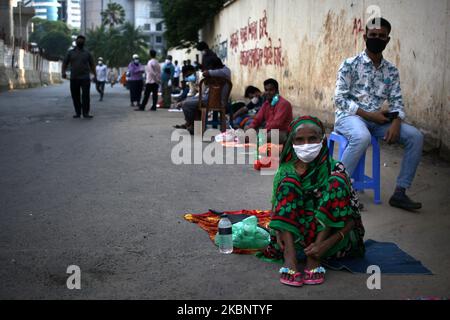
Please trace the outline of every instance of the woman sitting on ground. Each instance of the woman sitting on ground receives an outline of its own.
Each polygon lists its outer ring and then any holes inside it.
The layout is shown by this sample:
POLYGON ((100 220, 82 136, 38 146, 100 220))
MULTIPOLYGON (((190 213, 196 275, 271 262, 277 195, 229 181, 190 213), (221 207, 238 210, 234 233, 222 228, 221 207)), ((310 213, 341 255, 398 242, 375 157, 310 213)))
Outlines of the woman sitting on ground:
POLYGON ((300 286, 304 284, 321 284, 324 280, 325 269, 321 265, 321 260, 329 258, 338 258, 346 256, 363 256, 365 251, 363 240, 364 230, 359 213, 357 196, 351 185, 350 179, 342 163, 334 160, 330 157, 323 125, 320 120, 314 117, 305 116, 296 119, 289 125, 288 138, 283 149, 280 159, 280 166, 274 179, 274 186, 272 200, 272 219, 269 225, 272 233, 271 242, 263 253, 263 257, 275 260, 284 260, 285 266, 280 269, 281 276, 280 281, 284 284, 295 286, 300 286), (297 259, 297 255, 303 252, 306 257, 306 267, 303 275, 299 270, 297 259))

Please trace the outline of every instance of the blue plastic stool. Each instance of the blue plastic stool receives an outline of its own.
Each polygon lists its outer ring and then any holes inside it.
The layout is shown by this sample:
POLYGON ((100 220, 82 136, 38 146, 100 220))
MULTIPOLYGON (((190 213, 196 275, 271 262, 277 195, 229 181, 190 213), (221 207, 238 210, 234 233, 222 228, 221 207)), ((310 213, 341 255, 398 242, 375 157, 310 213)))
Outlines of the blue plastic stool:
MULTIPOLYGON (((365 173, 365 152, 362 156, 352 176, 354 189, 360 191, 364 192, 365 189, 374 189, 374 204, 381 204, 380 179, 380 149, 378 139, 372 136, 371 141, 373 151, 372 152, 372 177, 366 176, 365 173)), ((329 154, 333 157, 334 146, 335 142, 339 142, 338 159, 341 160, 344 152, 348 144, 348 140, 343 136, 335 132, 332 132, 328 140, 329 154)))

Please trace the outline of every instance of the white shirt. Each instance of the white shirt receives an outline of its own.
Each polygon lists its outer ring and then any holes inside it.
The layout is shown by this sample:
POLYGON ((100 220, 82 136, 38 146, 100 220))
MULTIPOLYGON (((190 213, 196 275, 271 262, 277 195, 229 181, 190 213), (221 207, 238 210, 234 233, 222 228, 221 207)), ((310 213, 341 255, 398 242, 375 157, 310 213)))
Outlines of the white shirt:
POLYGON ((174 66, 175 68, 174 74, 174 78, 178 78, 180 77, 181 69, 179 65, 174 66))
POLYGON ((97 65, 96 68, 97 77, 97 81, 104 82, 107 80, 107 66, 103 64, 104 65, 97 65))

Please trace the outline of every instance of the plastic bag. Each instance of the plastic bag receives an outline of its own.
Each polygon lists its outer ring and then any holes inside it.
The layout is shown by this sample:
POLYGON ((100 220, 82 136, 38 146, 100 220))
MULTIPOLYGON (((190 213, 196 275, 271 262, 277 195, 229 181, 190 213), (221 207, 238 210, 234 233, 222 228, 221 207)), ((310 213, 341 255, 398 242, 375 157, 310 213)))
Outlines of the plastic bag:
POLYGON ((260 249, 266 247, 270 242, 270 234, 265 230, 261 228, 257 225, 258 221, 256 216, 250 216, 242 221, 232 225, 233 246, 237 248, 244 249, 260 249))
POLYGON ((221 133, 215 136, 215 141, 219 143, 222 142, 231 142, 236 141, 236 135, 234 130, 233 129, 229 129, 225 131, 227 132, 221 133))

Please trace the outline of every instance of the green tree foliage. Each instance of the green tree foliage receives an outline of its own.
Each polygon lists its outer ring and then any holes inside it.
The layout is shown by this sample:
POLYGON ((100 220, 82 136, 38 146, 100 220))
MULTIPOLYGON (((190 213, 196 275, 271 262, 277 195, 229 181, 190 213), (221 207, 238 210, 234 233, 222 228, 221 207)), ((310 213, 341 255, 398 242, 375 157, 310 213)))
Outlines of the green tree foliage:
POLYGON ((101 56, 109 67, 122 67, 127 65, 131 60, 132 55, 136 53, 143 59, 148 57, 148 49, 146 36, 142 33, 140 29, 127 22, 119 27, 106 29, 104 26, 99 27, 93 30, 89 30, 86 35, 86 46, 96 59, 101 56))
POLYGON ((47 55, 57 58, 62 58, 70 47, 72 42, 71 37, 72 31, 64 22, 60 21, 51 21, 38 18, 33 18, 32 21, 34 30, 30 36, 30 42, 34 42, 38 44, 38 46, 44 49, 47 55))
POLYGON ((48 55, 62 60, 65 56, 67 52, 70 47, 72 42, 71 37, 64 33, 60 31, 52 31, 43 36, 39 43, 39 47, 43 48, 48 55))
POLYGON ((226 0, 198 0, 194 1, 190 0, 160 0, 166 28, 165 37, 168 47, 185 48, 191 47, 198 42, 198 32, 207 22, 211 21, 214 17, 222 8, 226 0))
POLYGON ((105 10, 101 12, 102 22, 103 25, 106 26, 108 25, 111 28, 115 27, 114 26, 123 24, 125 20, 125 11, 121 5, 114 2, 109 2, 106 9, 105 10))

